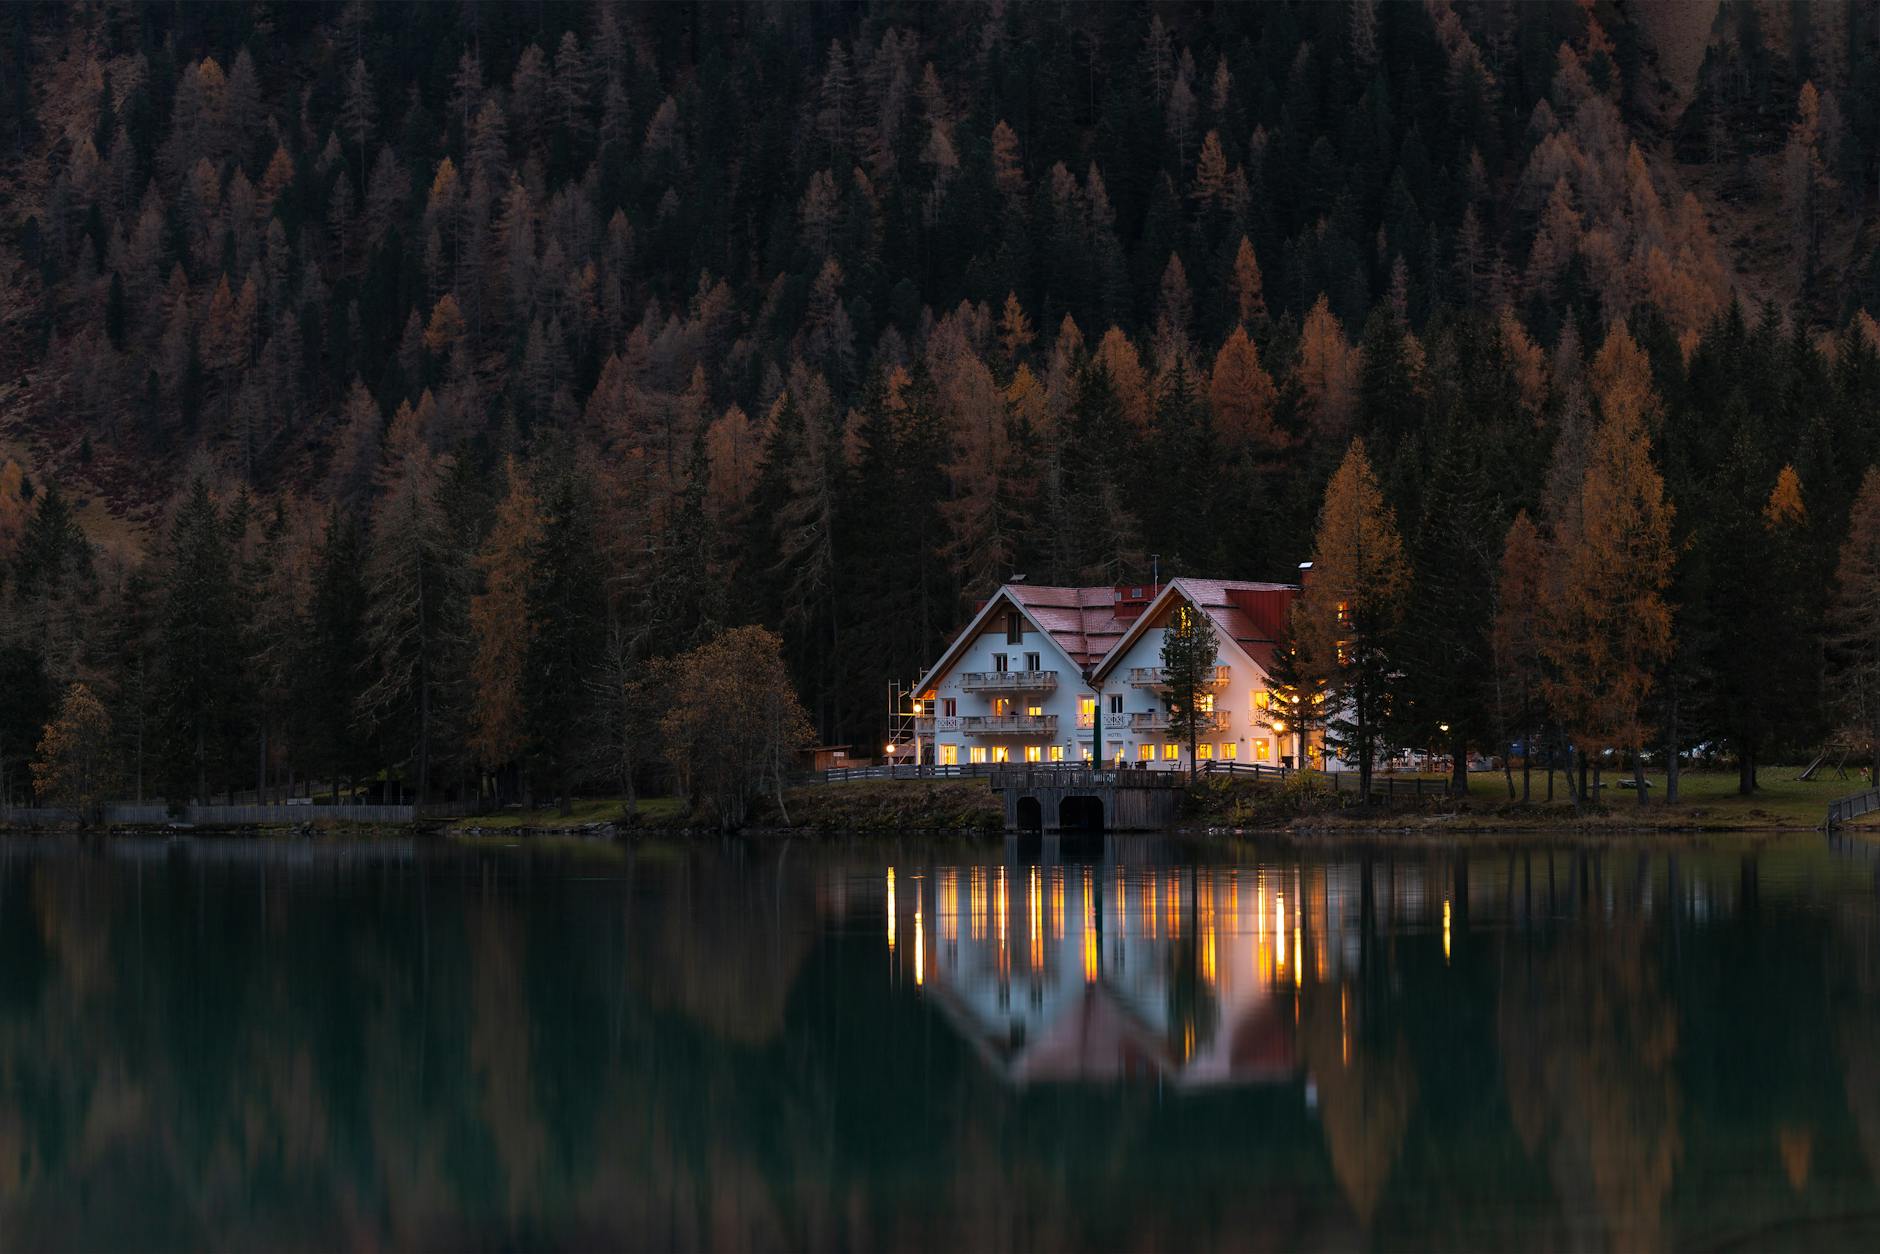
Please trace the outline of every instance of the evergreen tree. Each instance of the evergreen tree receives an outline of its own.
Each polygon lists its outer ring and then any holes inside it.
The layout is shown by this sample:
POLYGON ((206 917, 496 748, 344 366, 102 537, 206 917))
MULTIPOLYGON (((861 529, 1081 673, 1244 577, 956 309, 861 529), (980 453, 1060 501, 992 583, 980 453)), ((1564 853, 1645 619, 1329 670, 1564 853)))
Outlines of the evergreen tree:
POLYGON ((1173 612, 1165 629, 1160 658, 1169 695, 1169 738, 1187 744, 1191 777, 1197 769, 1196 747, 1202 733, 1212 727, 1214 674, 1218 661, 1219 642, 1209 615, 1184 601, 1173 612))
MULTIPOLYGON (((606 637, 602 581, 591 503, 584 487, 571 472, 555 473, 543 490, 540 538, 535 545, 527 596, 527 617, 532 628, 527 645, 524 692, 531 750, 535 765, 550 783, 563 815, 571 813, 573 792, 584 757, 584 742, 591 730, 590 682, 599 665, 606 637)), ((726 710, 723 717, 734 718, 737 711, 726 710)))
POLYGON ((158 630, 158 715, 161 777, 166 798, 174 810, 192 797, 206 803, 211 796, 211 778, 228 766, 223 753, 241 713, 236 706, 240 688, 241 619, 234 565, 223 517, 204 476, 196 476, 186 490, 172 524, 162 578, 164 603, 158 630))

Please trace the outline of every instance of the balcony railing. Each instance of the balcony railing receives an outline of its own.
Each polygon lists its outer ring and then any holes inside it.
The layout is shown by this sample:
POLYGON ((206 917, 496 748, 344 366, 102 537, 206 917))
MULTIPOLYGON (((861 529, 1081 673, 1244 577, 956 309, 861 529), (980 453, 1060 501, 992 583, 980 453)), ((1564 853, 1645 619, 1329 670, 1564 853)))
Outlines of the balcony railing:
POLYGON ((966 715, 959 719, 960 731, 968 735, 1054 735, 1059 721, 1057 714, 1021 715, 966 715))
POLYGON ((1058 672, 1054 670, 1040 670, 963 672, 960 677, 961 689, 968 692, 1003 691, 1051 691, 1058 686, 1058 672))
MULTIPOLYGON (((1136 732, 1166 732, 1170 726, 1170 715, 1167 711, 1133 712, 1130 717, 1130 730, 1136 732)), ((1227 722, 1226 713, 1222 711, 1202 714, 1199 729, 1203 731, 1214 732, 1225 730, 1227 722)))
MULTIPOLYGON (((1157 688, 1166 687, 1168 683, 1167 668, 1161 666, 1131 667, 1128 672, 1128 680, 1131 685, 1141 688, 1157 688)), ((1214 673, 1209 682, 1213 687, 1229 684, 1231 668, 1225 664, 1213 668, 1214 673)))

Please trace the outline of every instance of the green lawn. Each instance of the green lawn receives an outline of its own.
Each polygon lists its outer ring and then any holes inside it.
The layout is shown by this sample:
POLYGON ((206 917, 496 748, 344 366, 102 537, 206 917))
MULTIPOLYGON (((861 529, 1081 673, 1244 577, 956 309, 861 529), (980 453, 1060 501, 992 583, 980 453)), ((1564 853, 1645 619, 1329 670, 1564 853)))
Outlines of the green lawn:
MULTIPOLYGON (((582 798, 575 801, 570 815, 561 815, 556 807, 508 810, 456 820, 451 826, 453 830, 501 831, 522 829, 539 830, 568 830, 599 823, 622 823, 627 821, 625 802, 617 798, 582 798)), ((680 816, 684 810, 683 803, 675 797, 641 798, 637 807, 640 823, 657 823, 669 821, 680 816)))
MULTIPOLYGON (((1738 777, 1734 771, 1683 771, 1680 778, 1680 800, 1674 808, 1664 804, 1665 777, 1662 771, 1648 772, 1648 812, 1655 822, 1680 819, 1717 822, 1743 826, 1772 825, 1814 827, 1823 822, 1828 804, 1838 798, 1865 790, 1867 786, 1857 772, 1850 770, 1848 779, 1837 778, 1832 770, 1825 770, 1811 782, 1798 781, 1802 766, 1764 767, 1759 773, 1759 791, 1749 798, 1738 794, 1738 777)), ((1485 803, 1507 804, 1506 784, 1501 771, 1471 774, 1470 797, 1485 803)), ((1605 809, 1615 815, 1638 810, 1636 793, 1618 786, 1622 776, 1609 771, 1604 777, 1605 809)), ((1571 810, 1564 775, 1556 774, 1554 810, 1571 810)), ((1532 778, 1536 808, 1545 807, 1546 773, 1537 770, 1532 778)), ((1518 769, 1514 775, 1517 795, 1522 781, 1518 769)))

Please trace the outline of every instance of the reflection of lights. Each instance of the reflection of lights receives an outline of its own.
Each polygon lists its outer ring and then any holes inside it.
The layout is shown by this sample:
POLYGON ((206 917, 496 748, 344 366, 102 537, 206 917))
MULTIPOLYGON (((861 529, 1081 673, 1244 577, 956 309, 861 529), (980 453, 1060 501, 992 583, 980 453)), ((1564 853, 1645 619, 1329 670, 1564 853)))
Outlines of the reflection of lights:
POLYGON ((1051 939, 1062 940, 1064 933, 1065 907, 1063 873, 1061 868, 1054 868, 1051 892, 1051 939))
POLYGON ((1347 1066, 1350 1062, 1350 1045, 1348 1029, 1348 990, 1341 984, 1340 996, 1341 1064, 1347 1066))
POLYGON ((957 869, 949 868, 941 872, 939 913, 943 939, 949 941, 957 941, 958 932, 957 869))
POLYGON ((998 970, 1002 973, 1006 971, 1009 961, 1007 949, 1009 922, 1009 904, 1005 869, 1000 867, 996 884, 994 906, 998 939, 998 970))
POLYGON ((1142 885, 1142 923, 1145 936, 1149 939, 1157 939, 1157 897, 1153 878, 1145 874, 1142 885))
POLYGON ((924 917, 921 905, 921 895, 918 883, 916 889, 916 908, 914 916, 915 933, 914 972, 917 986, 924 983, 924 917))
POLYGON ((894 951, 896 939, 896 893, 894 868, 890 866, 887 870, 886 882, 887 906, 887 941, 890 952, 894 951))
POLYGON ((1180 879, 1178 873, 1170 876, 1165 888, 1165 906, 1168 924, 1167 929, 1170 939, 1178 939, 1180 935, 1180 879))
POLYGON ((1285 917, 1285 898, 1283 892, 1275 896, 1275 933, 1277 950, 1276 959, 1276 968, 1283 971, 1286 965, 1287 957, 1285 917))
POLYGON ((1043 893, 1039 868, 1033 866, 1030 871, 1028 887, 1029 949, 1030 965, 1035 970, 1042 967, 1043 915, 1043 893))
POLYGON ((1304 962, 1303 955, 1303 947, 1300 927, 1295 923, 1293 944, 1295 955, 1293 970, 1295 987, 1302 987, 1304 962))
POLYGON ((1446 965, 1451 957, 1451 903, 1446 898, 1443 904, 1442 944, 1446 965))
POLYGON ((987 898, 985 869, 981 867, 973 867, 969 875, 969 901, 970 917, 969 926, 972 939, 981 941, 986 935, 986 920, 987 898))

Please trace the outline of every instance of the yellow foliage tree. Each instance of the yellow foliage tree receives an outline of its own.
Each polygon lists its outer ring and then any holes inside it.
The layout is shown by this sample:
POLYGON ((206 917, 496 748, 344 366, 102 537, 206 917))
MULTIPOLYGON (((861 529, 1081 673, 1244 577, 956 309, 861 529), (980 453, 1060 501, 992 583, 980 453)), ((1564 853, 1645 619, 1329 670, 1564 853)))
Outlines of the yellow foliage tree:
POLYGON ((1393 512, 1385 500, 1361 438, 1355 438, 1327 487, 1319 520, 1309 580, 1295 609, 1294 630, 1310 669, 1326 679, 1333 716, 1327 723, 1327 738, 1340 749, 1340 756, 1358 758, 1361 794, 1367 797, 1375 754, 1389 708, 1392 640, 1400 620, 1410 574, 1393 512))
POLYGON ((711 810, 723 828, 743 825, 754 800, 768 790, 783 814, 782 781, 796 753, 814 740, 814 731, 792 685, 783 659, 781 638, 763 627, 736 628, 674 659, 663 668, 661 678, 672 702, 660 722, 660 733, 682 794, 711 810))
POLYGON ((542 508, 523 470, 512 455, 505 466, 509 488, 497 511, 489 536, 476 560, 484 590, 471 598, 470 619, 475 648, 472 748, 485 767, 498 768, 514 762, 522 755, 526 742, 523 691, 524 672, 531 633, 527 604, 527 591, 533 567, 533 556, 543 531, 542 508))
POLYGON ((86 685, 76 682, 65 691, 56 719, 45 728, 32 767, 35 795, 43 802, 77 809, 83 821, 95 822, 101 817, 113 780, 111 753, 112 724, 108 713, 86 685))
POLYGON ((1236 325, 1218 352, 1212 367, 1208 395, 1217 434, 1229 449, 1247 445, 1259 449, 1276 449, 1286 442, 1272 420, 1276 391, 1272 378, 1262 367, 1257 348, 1243 326, 1236 325))
POLYGON ((1656 396, 1640 397, 1629 383, 1611 383, 1628 376, 1629 367, 1594 384, 1614 399, 1594 435, 1578 496, 1577 516, 1556 539, 1555 568, 1549 581, 1544 648, 1553 670, 1546 686, 1549 702, 1582 753, 1591 756, 1607 749, 1640 750, 1648 733, 1644 706, 1653 689, 1655 671, 1672 646, 1671 610, 1664 596, 1675 556, 1671 535, 1674 508, 1665 498, 1662 479, 1652 460, 1644 415, 1656 411, 1656 396))

